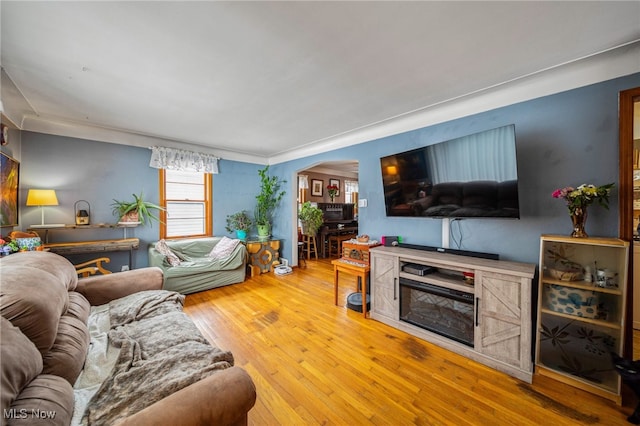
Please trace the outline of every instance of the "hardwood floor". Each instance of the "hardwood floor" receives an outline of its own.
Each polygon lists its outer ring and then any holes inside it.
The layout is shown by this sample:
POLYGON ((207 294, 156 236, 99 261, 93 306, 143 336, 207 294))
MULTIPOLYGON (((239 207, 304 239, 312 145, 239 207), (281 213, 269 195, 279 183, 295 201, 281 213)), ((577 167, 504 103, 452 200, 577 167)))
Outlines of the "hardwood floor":
POLYGON ((206 337, 217 346, 233 351, 236 365, 244 367, 252 377, 257 387, 257 403, 248 416, 251 425, 511 425, 628 425, 626 418, 633 410, 636 400, 632 395, 627 406, 620 407, 609 401, 544 377, 536 376, 532 385, 513 378, 361 315, 344 307, 345 296, 355 290, 355 278, 352 290, 341 281, 340 296, 341 306, 333 306, 333 277, 330 262, 310 260, 307 268, 294 268, 294 274, 278 277, 272 273, 250 278, 245 282, 187 296, 184 309, 206 337))

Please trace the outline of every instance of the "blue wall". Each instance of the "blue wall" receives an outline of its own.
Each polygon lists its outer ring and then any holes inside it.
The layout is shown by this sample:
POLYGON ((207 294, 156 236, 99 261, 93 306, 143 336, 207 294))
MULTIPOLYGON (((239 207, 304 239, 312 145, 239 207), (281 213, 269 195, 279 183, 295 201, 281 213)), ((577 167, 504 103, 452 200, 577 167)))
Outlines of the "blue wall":
MULTIPOLYGON (((640 86, 640 74, 625 77, 509 106, 409 132, 272 166, 271 173, 287 180, 287 195, 277 214, 272 233, 283 239, 283 256, 291 260, 295 223, 296 172, 325 161, 354 159, 359 161, 359 198, 368 200, 368 207, 360 209, 360 231, 377 239, 383 235, 402 235, 407 243, 441 246, 441 219, 387 218, 385 214, 379 157, 513 123, 516 127, 521 210, 521 220, 471 219, 456 222, 451 226, 456 240, 462 235, 461 249, 497 253, 502 259, 538 263, 539 236, 544 233, 569 234, 572 229, 564 202, 551 198, 552 191, 560 187, 585 183, 602 184, 618 181, 618 92, 640 86)), ((46 208, 46 222, 73 223, 74 202, 83 198, 91 203, 92 223, 116 221, 109 206, 113 199, 122 199, 142 191, 150 201, 158 202, 158 176, 156 170, 148 167, 150 153, 149 149, 26 132, 22 133, 20 198, 25 201, 27 188, 48 187, 58 190, 60 206, 46 208)), ((224 160, 220 161, 220 174, 213 177, 214 235, 225 235, 225 215, 244 209, 252 213, 259 188, 258 170, 260 165, 224 160)), ((594 205, 590 210, 586 231, 593 236, 616 236, 618 228, 617 185, 611 197, 610 211, 594 205)), ((158 224, 151 227, 138 227, 132 233, 143 241, 136 256, 136 267, 147 265, 147 244, 158 239, 158 224)), ((40 209, 21 205, 21 229, 40 222, 40 209)), ((97 235, 89 238, 115 238, 118 231, 102 231, 110 235, 97 235)), ((114 269, 127 262, 114 257, 112 264, 114 269)), ((69 233, 66 239, 80 239, 69 233)))
MULTIPOLYGON (((45 223, 75 223, 74 202, 84 199, 91 204, 91 224, 117 222, 110 205, 114 199, 123 200, 132 199, 132 193, 143 193, 145 199, 155 203, 159 201, 158 171, 148 166, 151 153, 150 149, 27 132, 22 133, 20 184, 20 201, 25 200, 29 188, 55 188, 60 206, 45 207, 45 223)), ((245 163, 221 160, 219 165, 221 173, 213 178, 214 197, 214 235, 225 235, 226 215, 245 208, 253 213, 254 198, 259 188, 258 165, 245 163)), ((50 241, 55 242, 120 238, 125 235, 122 229, 51 230, 50 241)), ((147 246, 159 239, 159 224, 154 224, 127 229, 127 237, 136 237, 141 240, 140 249, 135 254, 134 263, 137 268, 148 265, 147 246)), ((27 207, 21 201, 20 212, 20 228, 24 230, 33 224, 39 224, 41 220, 40 207, 27 207)), ((107 268, 117 271, 128 262, 128 253, 110 253, 111 261, 107 268)), ((79 261, 97 257, 91 254, 73 259, 79 261)))
MULTIPOLYGON (((497 253, 501 259, 537 263, 539 254, 539 238, 541 234, 571 234, 571 224, 564 201, 551 198, 551 193, 557 188, 585 183, 600 185, 618 181, 618 92, 640 85, 640 74, 629 76, 517 104, 361 144, 277 165, 271 168, 273 172, 289 179, 298 171, 319 162, 342 159, 359 159, 359 198, 368 200, 368 207, 360 209, 360 232, 377 239, 383 235, 402 235, 406 243, 437 246, 442 246, 442 219, 410 218, 386 218, 385 213, 379 157, 513 123, 516 128, 521 220, 483 219, 467 219, 453 223, 451 227, 457 241, 462 236, 461 249, 497 253)), ((609 211, 597 206, 590 207, 586 231, 592 236, 618 236, 618 194, 616 185, 611 198, 609 211)), ((292 218, 284 213, 274 228, 278 230, 286 229, 292 218)), ((293 199, 289 199, 283 210, 287 213, 291 212, 293 199)), ((291 256, 291 244, 285 244, 285 256, 291 256)), ((451 248, 458 248, 451 239, 451 248)))

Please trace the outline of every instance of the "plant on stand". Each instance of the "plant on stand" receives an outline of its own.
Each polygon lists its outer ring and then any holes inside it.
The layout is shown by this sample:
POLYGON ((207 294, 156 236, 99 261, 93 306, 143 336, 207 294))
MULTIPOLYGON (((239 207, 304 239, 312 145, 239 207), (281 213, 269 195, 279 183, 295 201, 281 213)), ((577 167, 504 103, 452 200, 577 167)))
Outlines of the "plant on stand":
POLYGON ((583 238, 589 237, 585 230, 587 215, 587 207, 596 201, 601 206, 608 210, 609 196, 611 189, 614 185, 614 183, 598 186, 584 184, 575 188, 571 187, 567 187, 555 190, 552 195, 555 198, 561 198, 566 200, 567 205, 572 221, 573 228, 572 237, 583 238))
POLYGON ((227 215, 226 220, 226 228, 227 232, 231 232, 235 231, 237 238, 242 240, 246 240, 248 231, 249 231, 253 223, 252 219, 250 218, 248 213, 244 210, 230 215, 227 215))
POLYGON ((256 197, 257 202, 254 219, 258 230, 258 237, 265 238, 269 236, 274 211, 285 194, 285 191, 280 189, 285 180, 281 180, 276 176, 268 176, 269 165, 264 168, 258 171, 260 178, 260 192, 256 197))
POLYGON ((324 222, 323 215, 323 211, 320 209, 311 205, 312 204, 308 201, 302 205, 298 215, 300 221, 302 226, 302 233, 305 235, 315 235, 320 227, 324 222))
POLYGON ((143 200, 143 195, 141 191, 140 195, 132 194, 133 198, 133 201, 126 201, 112 200, 114 201, 111 205, 113 209, 112 211, 119 219, 119 223, 138 223, 144 226, 146 222, 159 221, 161 220, 151 212, 154 210, 165 211, 164 208, 153 203, 143 200))

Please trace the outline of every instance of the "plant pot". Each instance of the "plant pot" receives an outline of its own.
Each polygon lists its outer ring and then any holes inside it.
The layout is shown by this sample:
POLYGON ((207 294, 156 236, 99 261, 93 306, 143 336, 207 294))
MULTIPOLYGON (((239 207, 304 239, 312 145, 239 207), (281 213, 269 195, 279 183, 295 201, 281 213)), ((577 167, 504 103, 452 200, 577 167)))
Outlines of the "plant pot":
POLYGON ((139 216, 138 211, 132 211, 120 217, 120 222, 139 222, 139 216))
POLYGON ((270 232, 270 225, 268 224, 264 225, 257 225, 258 235, 258 236, 263 237, 268 237, 270 232))
POLYGON ((236 237, 241 240, 246 240, 247 236, 247 231, 243 230, 236 230, 236 237))
POLYGON ((306 222, 301 222, 301 230, 303 235, 315 235, 317 232, 317 228, 315 228, 310 224, 306 222))

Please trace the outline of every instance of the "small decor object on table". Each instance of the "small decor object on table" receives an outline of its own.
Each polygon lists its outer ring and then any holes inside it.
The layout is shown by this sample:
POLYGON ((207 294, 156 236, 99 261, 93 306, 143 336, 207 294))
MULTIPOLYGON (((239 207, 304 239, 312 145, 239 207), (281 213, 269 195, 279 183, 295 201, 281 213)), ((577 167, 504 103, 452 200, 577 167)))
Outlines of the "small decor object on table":
POLYGON ((246 240, 248 231, 252 228, 253 222, 246 210, 241 211, 226 216, 226 228, 227 232, 231 232, 235 231, 238 239, 242 240, 246 240))
POLYGON ((573 230, 571 236, 578 238, 587 238, 588 234, 586 233, 585 228, 587 217, 587 207, 595 202, 608 210, 609 195, 614 183, 611 183, 597 187, 593 185, 582 184, 576 188, 571 187, 567 187, 555 190, 552 195, 555 198, 561 198, 566 200, 568 209, 572 220, 573 230))
POLYGON ((332 181, 332 183, 326 187, 330 198, 332 203, 333 203, 335 198, 339 193, 339 186, 335 185, 332 181))
POLYGON ((151 212, 151 210, 166 211, 166 209, 153 203, 143 200, 143 195, 141 191, 140 195, 132 194, 133 198, 133 201, 122 201, 116 200, 111 204, 113 213, 119 220, 118 224, 122 226, 126 226, 129 224, 144 225, 153 221, 160 221, 160 219, 151 212))
POLYGON ((276 176, 271 176, 268 174, 269 166, 267 166, 263 169, 258 170, 260 181, 260 192, 256 197, 256 205, 254 219, 257 229, 258 235, 261 239, 266 241, 269 237, 274 214, 275 211, 286 192, 280 188, 287 182, 276 176))

